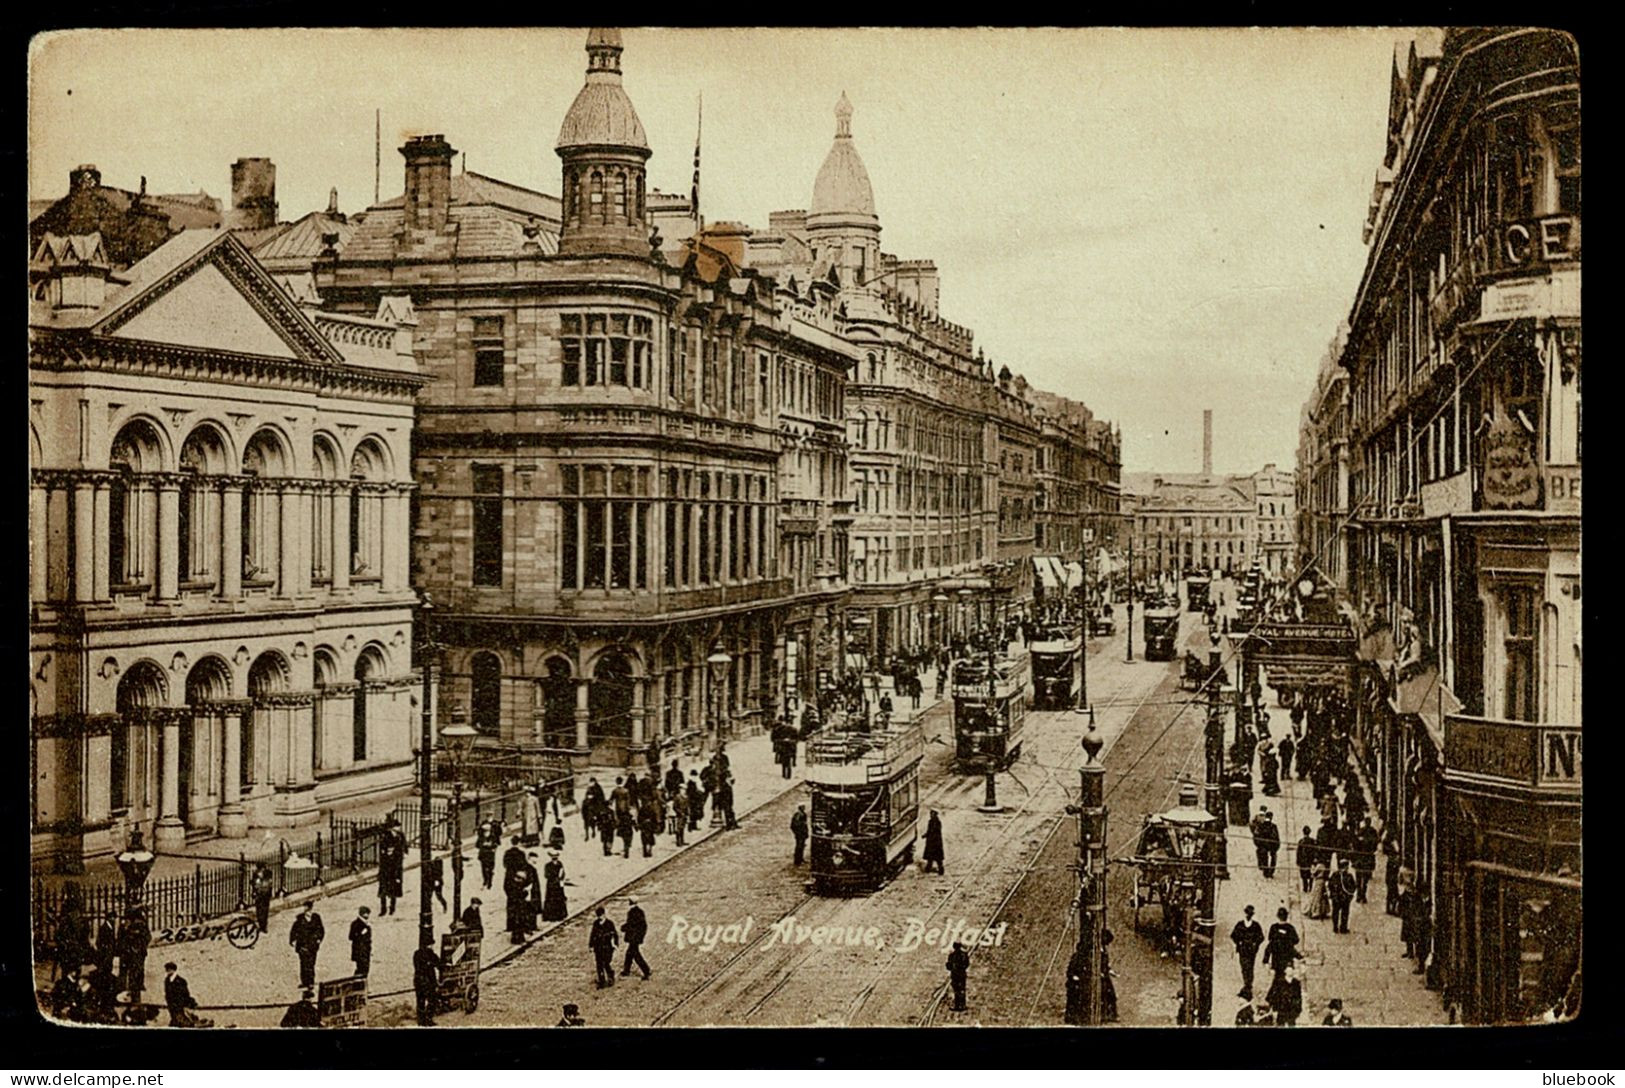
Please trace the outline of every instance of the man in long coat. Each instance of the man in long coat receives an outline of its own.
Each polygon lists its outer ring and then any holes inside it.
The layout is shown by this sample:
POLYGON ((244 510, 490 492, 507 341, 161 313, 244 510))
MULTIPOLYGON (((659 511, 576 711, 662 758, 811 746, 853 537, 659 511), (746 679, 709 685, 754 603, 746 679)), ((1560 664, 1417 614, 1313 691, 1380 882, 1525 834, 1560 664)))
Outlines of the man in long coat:
POLYGON ((349 938, 351 949, 351 958, 354 965, 356 975, 364 977, 369 974, 372 951, 372 927, 368 919, 370 911, 368 907, 363 905, 358 910, 357 916, 352 922, 349 932, 349 938))
POLYGON ((799 866, 804 863, 806 843, 809 835, 809 823, 805 805, 798 806, 790 821, 790 829, 794 838, 794 845, 793 864, 799 866))
POLYGON ((300 963, 300 987, 305 988, 314 987, 317 955, 325 936, 325 929, 320 915, 314 911, 314 901, 306 901, 290 929, 289 944, 296 950, 300 963))
POLYGON ((404 834, 398 825, 395 815, 391 813, 386 819, 385 825, 380 835, 378 873, 378 884, 381 916, 395 913, 397 902, 402 894, 404 875, 404 863, 407 846, 404 834))
POLYGON ((476 849, 482 876, 484 889, 489 890, 492 886, 494 875, 497 852, 501 844, 501 825, 497 818, 492 817, 480 823, 476 838, 476 849))
POLYGON ((1334 933, 1349 933, 1349 919, 1350 905, 1358 890, 1358 879, 1351 870, 1348 858, 1344 857, 1338 860, 1338 869, 1329 875, 1327 887, 1331 902, 1331 915, 1334 933))
POLYGON ((1268 879, 1273 879, 1280 843, 1280 833, 1278 827, 1274 824, 1272 814, 1265 809, 1252 822, 1251 831, 1258 863, 1262 876, 1268 879))
POLYGON ((1367 903, 1367 889, 1374 873, 1379 845, 1378 834, 1368 820, 1363 819, 1358 830, 1352 837, 1353 866, 1358 884, 1356 902, 1367 903))
POLYGON ((614 923, 606 917, 604 908, 600 906, 596 910, 596 915, 589 934, 589 947, 594 954, 596 973, 596 984, 599 989, 614 985, 615 974, 613 966, 613 954, 619 940, 614 923))
POLYGON ((946 968, 949 974, 953 998, 952 1011, 966 1011, 966 990, 968 974, 969 957, 962 943, 956 941, 946 963, 946 968))
POLYGON ((676 788, 671 794, 671 826, 677 847, 685 846, 685 835, 690 823, 689 801, 687 792, 683 783, 679 781, 676 788))
POLYGON ((703 813, 706 791, 702 784, 697 770, 691 770, 689 776, 686 789, 687 793, 689 813, 689 830, 698 830, 703 813))
POLYGON ((1253 983, 1256 957, 1260 946, 1265 942, 1262 928, 1254 917, 1254 907, 1248 904, 1244 909, 1244 918, 1236 923, 1231 932, 1230 938, 1236 950, 1242 978, 1242 987, 1237 996, 1250 999, 1253 995, 1253 983))
POLYGON ((536 881, 536 873, 526 857, 521 856, 517 865, 509 869, 505 877, 504 890, 506 901, 506 925, 512 943, 519 944, 535 929, 535 900, 533 887, 536 881))
POLYGON ((274 889, 274 877, 269 867, 262 863, 258 863, 250 879, 250 894, 255 910, 255 919, 259 932, 263 935, 268 929, 270 905, 274 889))
POLYGON ((590 841, 598 830, 602 809, 606 802, 604 792, 598 781, 594 778, 589 781, 580 809, 584 828, 584 841, 590 841))
POLYGON ((123 987, 130 995, 131 1003, 139 1003, 144 984, 146 960, 151 939, 151 930, 146 917, 145 908, 138 904, 131 908, 121 929, 119 956, 123 987))
POLYGON ((945 858, 942 825, 939 813, 933 808, 930 812, 924 839, 923 859, 925 864, 924 871, 930 873, 934 864, 938 875, 944 875, 944 862, 945 858))
POLYGON ((651 977, 651 969, 641 954, 640 947, 646 938, 648 928, 646 916, 634 897, 629 899, 629 907, 626 920, 622 927, 626 950, 621 975, 628 977, 634 964, 639 967, 645 980, 651 977))
POLYGON ((433 1026, 439 987, 441 962, 427 938, 422 938, 419 946, 414 953, 413 960, 417 1023, 421 1026, 433 1026))
POLYGON ((1294 926, 1287 921, 1288 911, 1286 907, 1280 907, 1277 912, 1277 922, 1271 925, 1267 935, 1263 959, 1265 965, 1271 967, 1276 975, 1280 976, 1292 962, 1301 957, 1298 948, 1300 937, 1294 926))

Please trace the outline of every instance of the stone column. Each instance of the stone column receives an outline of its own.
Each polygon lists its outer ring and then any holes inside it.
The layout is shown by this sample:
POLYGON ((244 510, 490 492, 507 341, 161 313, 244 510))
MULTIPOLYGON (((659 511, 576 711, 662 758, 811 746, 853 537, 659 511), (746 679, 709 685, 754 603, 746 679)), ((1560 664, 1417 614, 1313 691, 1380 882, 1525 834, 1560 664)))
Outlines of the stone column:
POLYGON ((645 697, 646 679, 637 678, 632 681, 632 706, 629 713, 630 725, 629 766, 647 762, 648 744, 647 745, 645 697))
POLYGON ((224 732, 222 782, 223 793, 218 822, 218 833, 225 838, 245 838, 247 834, 247 822, 246 813, 241 801, 241 753, 243 719, 247 704, 232 702, 223 706, 223 722, 224 732))
POLYGON ((30 601, 34 604, 45 603, 48 595, 48 584, 47 577, 49 564, 47 522, 48 498, 46 488, 37 481, 31 482, 30 491, 29 522, 31 542, 30 553, 30 601))
MULTIPOLYGON (((95 482, 94 503, 95 538, 95 557, 93 561, 95 600, 100 601, 111 601, 110 578, 110 529, 111 479, 106 476, 99 476, 95 482)), ((121 525, 119 531, 124 531, 121 525)))
POLYGON ((220 584, 222 598, 232 602, 242 596, 243 541, 242 534, 242 505, 246 498, 242 485, 233 480, 224 484, 222 490, 222 563, 220 584))
POLYGON ((297 542, 301 525, 295 487, 290 481, 279 481, 275 489, 277 497, 279 536, 278 556, 279 564, 278 596, 287 598, 297 595, 297 574, 299 551, 297 542))
POLYGON ((576 704, 574 713, 576 737, 575 747, 579 750, 590 749, 589 730, 590 711, 589 706, 589 681, 579 678, 576 682, 576 704))
POLYGON ((158 485, 159 524, 158 533, 158 566, 157 577, 158 597, 160 601, 174 601, 178 595, 179 549, 184 543, 179 540, 179 482, 173 475, 160 478, 158 485))
POLYGON ((334 592, 349 591, 352 557, 349 551, 350 521, 349 485, 339 484, 334 487, 332 500, 333 508, 331 541, 332 553, 331 587, 334 592))
POLYGON ((156 826, 154 846, 161 852, 172 852, 184 847, 186 840, 186 829, 179 819, 180 729, 180 711, 166 710, 161 717, 162 738, 161 742, 162 756, 160 790, 160 818, 156 826))
POLYGON ((81 479, 74 484, 74 601, 85 605, 95 600, 96 579, 95 574, 96 541, 95 522, 95 484, 87 479, 81 479))

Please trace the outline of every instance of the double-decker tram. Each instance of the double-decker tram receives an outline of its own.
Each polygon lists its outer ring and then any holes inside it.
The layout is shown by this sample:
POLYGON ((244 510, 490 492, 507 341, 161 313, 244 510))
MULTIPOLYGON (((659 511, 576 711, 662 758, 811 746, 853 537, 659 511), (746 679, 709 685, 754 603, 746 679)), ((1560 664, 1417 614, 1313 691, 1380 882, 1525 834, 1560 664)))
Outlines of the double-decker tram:
POLYGON ((956 746, 955 765, 960 772, 982 773, 992 769, 1005 769, 1019 756, 1030 689, 1030 662, 1028 653, 1008 654, 995 651, 955 661, 952 666, 953 723, 956 746))
POLYGON ((1057 626, 1037 633, 1030 646, 1033 694, 1031 703, 1035 709, 1053 710, 1071 708, 1082 686, 1083 646, 1078 632, 1057 626))
POLYGON ((811 839, 810 864, 815 894, 846 894, 878 888, 913 860, 919 804, 919 767, 923 756, 924 734, 920 724, 912 723, 884 730, 868 731, 852 728, 826 729, 807 742, 805 777, 811 792, 811 839))
POLYGON ((1180 614, 1176 606, 1149 608, 1144 612, 1144 655, 1146 659, 1168 661, 1174 658, 1177 639, 1179 631, 1180 614))
POLYGON ((1187 611, 1194 612, 1200 612, 1205 611, 1209 603, 1209 597, 1211 580, 1206 574, 1199 571, 1190 571, 1186 578, 1187 611))

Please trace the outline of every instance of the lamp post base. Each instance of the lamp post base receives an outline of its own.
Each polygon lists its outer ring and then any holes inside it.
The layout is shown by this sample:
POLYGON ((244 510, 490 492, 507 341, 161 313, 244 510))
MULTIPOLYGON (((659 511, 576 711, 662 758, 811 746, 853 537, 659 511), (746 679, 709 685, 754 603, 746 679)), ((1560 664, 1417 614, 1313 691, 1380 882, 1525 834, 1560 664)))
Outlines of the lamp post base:
POLYGON ((998 802, 996 794, 996 780, 993 772, 987 772, 986 777, 986 788, 984 802, 979 808, 982 813, 997 814, 1005 811, 1005 807, 998 802))

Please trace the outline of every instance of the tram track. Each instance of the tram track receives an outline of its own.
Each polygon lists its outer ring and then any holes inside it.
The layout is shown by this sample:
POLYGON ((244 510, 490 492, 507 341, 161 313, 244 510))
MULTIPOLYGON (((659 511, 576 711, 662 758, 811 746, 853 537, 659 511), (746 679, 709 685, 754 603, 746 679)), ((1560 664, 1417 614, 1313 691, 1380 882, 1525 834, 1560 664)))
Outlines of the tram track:
MULTIPOLYGON (((1051 824, 1025 867, 1011 884, 983 928, 994 926, 1024 883, 1040 865, 1048 846, 1061 827, 1067 823, 1067 815, 1063 810, 1051 824)), ((1102 760, 1115 749, 1119 739, 1126 734, 1138 714, 1164 685, 1165 681, 1147 688, 1125 720, 1123 729, 1108 739, 1101 753, 1102 760)), ((943 981, 938 984, 919 1021, 920 1026, 934 1026, 949 989, 949 982, 943 981)), ((1133 678, 1131 674, 1125 674, 1106 706, 1113 709, 1117 704, 1116 696, 1129 686, 1133 678)), ((1051 960, 1037 988, 1039 997, 1053 967, 1056 954, 1052 954, 1051 960)), ((1069 768, 1073 771, 1079 771, 1085 762, 1079 760, 1069 768)), ((1061 945, 1057 944, 1057 955, 1061 945)))
MULTIPOLYGON (((868 896, 847 898, 808 895, 787 910, 653 1021, 658 1027, 697 1007, 724 1005, 727 1022, 752 1022, 785 993, 797 994, 805 969, 818 958, 829 957, 835 950, 817 945, 781 956, 760 956, 760 962, 744 972, 737 970, 745 956, 760 951, 784 923, 793 921, 797 926, 840 928, 841 915, 863 913, 894 918, 905 905, 895 902, 921 890, 917 880, 893 879, 868 896)), ((945 892, 935 892, 936 902, 909 917, 927 926, 957 902, 966 887, 992 874, 988 860, 1033 829, 1022 819, 1050 791, 1055 770, 1032 758, 1031 749, 1014 766, 1030 763, 1045 769, 1045 776, 1003 820, 1003 824, 982 847, 945 892)), ((951 749, 934 765, 935 779, 922 793, 920 808, 950 807, 944 802, 975 787, 980 781, 953 771, 951 749)), ((867 981, 830 1022, 851 1023, 864 1013, 876 991, 904 953, 900 943, 890 943, 880 968, 867 973, 867 981)), ((1115 706, 1128 682, 1125 678, 1108 697, 1108 705, 1115 706)), ((1060 722, 1073 717, 1069 712, 1038 712, 1060 722)), ((1027 740, 1034 740, 1036 731, 1030 718, 1027 740)), ((1061 770, 1076 771, 1076 764, 1061 770)))

